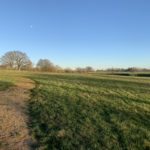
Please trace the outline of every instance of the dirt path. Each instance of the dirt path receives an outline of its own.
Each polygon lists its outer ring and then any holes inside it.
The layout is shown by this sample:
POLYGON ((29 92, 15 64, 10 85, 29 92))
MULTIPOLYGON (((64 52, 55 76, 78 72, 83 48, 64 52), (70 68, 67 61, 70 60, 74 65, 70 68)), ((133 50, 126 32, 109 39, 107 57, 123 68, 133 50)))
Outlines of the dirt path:
POLYGON ((27 109, 26 108, 26 103, 29 98, 30 98, 30 93, 29 91, 32 87, 33 89, 33 82, 29 79, 25 78, 21 78, 23 79, 20 79, 15 87, 12 87, 5 91, 1 91, 0 94, 0 150, 28 150, 30 149, 29 146, 31 143, 31 139, 29 135, 29 131, 27 125, 28 117, 27 119, 26 113, 27 109))

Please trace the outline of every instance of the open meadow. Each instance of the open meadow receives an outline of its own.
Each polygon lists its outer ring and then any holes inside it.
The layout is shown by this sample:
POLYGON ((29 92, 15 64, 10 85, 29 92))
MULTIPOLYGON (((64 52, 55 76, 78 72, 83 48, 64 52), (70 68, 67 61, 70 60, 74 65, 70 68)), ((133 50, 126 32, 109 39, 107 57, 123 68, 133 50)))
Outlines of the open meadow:
POLYGON ((0 0, 0 16, 1 20, 0 29, 0 127, 0 150, 150 150, 150 0, 45 0, 0 0))
MULTIPOLYGON (((22 79, 29 79, 33 81, 34 86, 30 91, 30 98, 25 104, 26 106, 28 119, 27 124, 30 135, 35 142, 31 146, 36 149, 51 150, 95 150, 146 150, 150 149, 150 79, 147 74, 146 77, 128 76, 99 74, 95 73, 91 74, 81 74, 41 73, 14 71, 0 71, 0 91, 2 92, 15 85, 16 86, 18 82, 22 82, 22 79)), ((0 118, 0 124, 3 125, 3 120, 6 118, 0 118)), ((4 144, 0 136, 0 146, 4 144)), ((1 126, 0 131, 1 135, 3 131, 1 126)), ((0 99, 0 107, 2 107, 1 102, 1 96, 0 99)))

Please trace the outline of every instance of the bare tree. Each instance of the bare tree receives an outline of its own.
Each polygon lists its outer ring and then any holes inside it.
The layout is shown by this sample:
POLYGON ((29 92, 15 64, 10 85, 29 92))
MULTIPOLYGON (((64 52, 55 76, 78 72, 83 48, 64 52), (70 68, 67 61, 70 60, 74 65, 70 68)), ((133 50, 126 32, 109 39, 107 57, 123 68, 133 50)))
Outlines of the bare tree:
POLYGON ((48 71, 52 72, 56 70, 56 69, 53 63, 51 62, 47 59, 40 59, 37 64, 36 66, 38 70, 43 71, 48 71))
POLYGON ((65 68, 64 71, 66 73, 73 73, 74 72, 73 69, 69 68, 65 68))
POLYGON ((31 62, 27 55, 25 53, 18 51, 10 51, 6 53, 5 52, 4 56, 2 56, 1 60, 1 64, 4 65, 8 66, 7 67, 15 69, 20 70, 24 67, 26 66, 31 62))
POLYGON ((26 65, 21 68, 24 70, 32 70, 33 68, 33 64, 30 60, 26 65))
POLYGON ((85 72, 85 68, 78 67, 77 69, 76 67, 76 72, 80 73, 84 73, 85 72))
POLYGON ((13 68, 14 67, 15 59, 15 51, 11 51, 6 53, 5 52, 4 56, 2 56, 0 60, 2 65, 5 66, 10 67, 8 68, 13 68))
POLYGON ((85 69, 86 72, 93 72, 94 70, 91 66, 87 66, 85 69))
POLYGON ((86 66, 88 67, 82 68, 80 67, 76 68, 76 72, 82 73, 93 72, 94 72, 94 69, 90 66, 86 66))
POLYGON ((56 72, 63 72, 63 68, 61 68, 61 67, 57 65, 55 66, 56 72))
POLYGON ((25 67, 29 65, 31 61, 30 61, 28 57, 25 53, 18 51, 16 51, 15 60, 17 69, 19 70, 23 67, 25 67))

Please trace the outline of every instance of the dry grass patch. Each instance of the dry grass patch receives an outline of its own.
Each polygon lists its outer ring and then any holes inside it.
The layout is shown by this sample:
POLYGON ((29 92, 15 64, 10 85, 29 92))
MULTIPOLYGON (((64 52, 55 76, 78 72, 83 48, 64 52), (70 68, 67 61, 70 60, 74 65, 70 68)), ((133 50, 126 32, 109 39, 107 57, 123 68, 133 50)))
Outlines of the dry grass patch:
POLYGON ((29 131, 27 125, 28 117, 27 119, 26 112, 26 102, 30 97, 29 88, 30 90, 33 86, 33 84, 31 80, 23 78, 18 78, 19 82, 15 82, 17 83, 16 86, 11 87, 5 91, 1 91, 0 94, 0 149, 7 150, 18 150, 16 149, 23 150, 28 150, 29 148, 29 144, 31 144, 31 139, 29 135, 29 131))

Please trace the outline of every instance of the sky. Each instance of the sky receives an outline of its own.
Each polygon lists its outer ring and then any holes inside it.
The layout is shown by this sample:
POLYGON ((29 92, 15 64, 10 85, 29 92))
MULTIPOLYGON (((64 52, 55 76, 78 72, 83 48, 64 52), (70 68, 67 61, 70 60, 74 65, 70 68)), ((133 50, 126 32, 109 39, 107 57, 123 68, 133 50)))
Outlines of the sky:
POLYGON ((0 56, 4 55, 7 51, 18 50, 25 52, 35 64, 40 58, 45 59, 45 58, 50 60, 55 64, 65 67, 79 67, 92 66, 95 68, 99 68, 124 67, 122 68, 131 67, 145 67, 150 68, 150 0, 0 0, 0 56))

